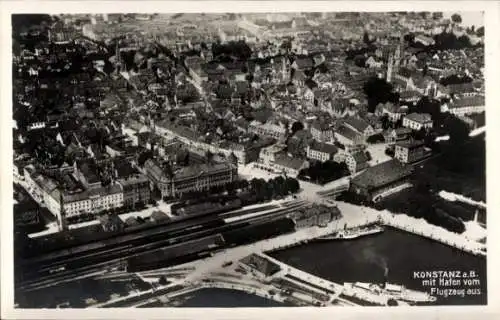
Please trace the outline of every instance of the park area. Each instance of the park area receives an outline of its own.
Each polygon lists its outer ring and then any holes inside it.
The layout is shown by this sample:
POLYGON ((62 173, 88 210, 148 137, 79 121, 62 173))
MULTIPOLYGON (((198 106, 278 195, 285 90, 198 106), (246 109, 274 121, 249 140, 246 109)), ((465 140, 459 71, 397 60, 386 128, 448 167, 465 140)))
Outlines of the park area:
POLYGON ((443 190, 459 194, 477 201, 481 201, 485 202, 486 198, 486 149, 485 145, 484 134, 481 134, 472 138, 462 145, 453 146, 444 144, 441 148, 441 154, 415 167, 414 184, 427 186, 431 190, 437 192, 443 190))
MULTIPOLYGON (((484 135, 478 135, 460 146, 444 145, 441 154, 416 166, 412 181, 413 187, 387 197, 374 205, 377 209, 387 209, 395 213, 401 212, 418 218, 422 217, 434 224, 440 225, 452 231, 459 232, 463 231, 463 221, 471 221, 478 207, 464 202, 446 200, 439 195, 441 191, 451 192, 479 202, 485 202, 486 196, 486 179, 484 135)), ((486 224, 486 213, 484 209, 479 209, 478 222, 486 224)))

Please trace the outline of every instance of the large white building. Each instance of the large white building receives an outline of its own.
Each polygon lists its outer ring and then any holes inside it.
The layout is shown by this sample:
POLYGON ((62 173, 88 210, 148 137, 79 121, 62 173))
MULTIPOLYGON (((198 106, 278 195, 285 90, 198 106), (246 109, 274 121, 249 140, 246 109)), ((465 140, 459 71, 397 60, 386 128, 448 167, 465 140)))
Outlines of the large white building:
POLYGON ((333 160, 335 155, 338 151, 338 149, 335 145, 324 143, 316 143, 316 142, 307 146, 306 150, 307 156, 307 158, 317 160, 323 162, 330 160, 333 160))
POLYGON ((95 214, 107 210, 119 208, 124 206, 123 188, 117 184, 111 184, 107 186, 93 185, 85 189, 79 188, 72 190, 63 190, 56 181, 48 177, 37 172, 33 166, 29 166, 24 168, 25 183, 25 188, 33 197, 38 202, 45 206, 56 218, 60 227, 67 223, 65 218, 76 217, 85 214, 95 214), (60 213, 63 208, 64 214, 60 213))
POLYGON ((428 155, 428 153, 424 145, 424 141, 400 141, 395 144, 395 153, 394 158, 398 160, 402 163, 410 163, 415 162, 422 159, 428 155))
POLYGON ((361 151, 356 151, 358 152, 350 153, 346 154, 345 158, 345 162, 351 174, 354 174, 368 167, 368 158, 365 152, 361 151))
POLYGON ((448 110, 447 111, 453 114, 458 115, 464 115, 477 113, 481 113, 485 111, 485 96, 462 96, 464 97, 459 97, 452 100, 448 106, 448 110))
POLYGON ((259 135, 267 136, 278 140, 284 138, 286 134, 286 128, 283 126, 278 124, 270 123, 265 123, 263 124, 255 120, 249 124, 249 131, 259 135))

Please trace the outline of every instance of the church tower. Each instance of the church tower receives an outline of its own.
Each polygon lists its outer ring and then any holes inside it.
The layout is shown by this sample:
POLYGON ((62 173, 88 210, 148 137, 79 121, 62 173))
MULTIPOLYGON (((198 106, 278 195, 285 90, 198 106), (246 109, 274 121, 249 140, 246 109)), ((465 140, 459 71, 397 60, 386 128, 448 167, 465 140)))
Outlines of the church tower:
POLYGON ((394 58, 395 62, 395 66, 399 66, 401 62, 402 56, 404 49, 404 40, 403 36, 400 36, 399 42, 395 50, 394 58))
POLYGON ((118 41, 116 42, 115 51, 115 62, 116 64, 115 69, 116 75, 119 75, 122 70, 122 62, 119 45, 118 41))
POLYGON ((393 69, 394 59, 393 61, 393 56, 394 55, 390 54, 388 60, 388 65, 387 70, 386 81, 389 83, 391 83, 392 79, 393 69))

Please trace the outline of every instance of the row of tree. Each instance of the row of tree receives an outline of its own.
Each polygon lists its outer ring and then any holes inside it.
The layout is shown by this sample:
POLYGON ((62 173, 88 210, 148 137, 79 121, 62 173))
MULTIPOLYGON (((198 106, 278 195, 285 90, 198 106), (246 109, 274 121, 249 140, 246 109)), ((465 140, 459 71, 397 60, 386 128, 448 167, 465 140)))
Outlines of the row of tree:
MULTIPOLYGON (((267 181, 263 179, 254 178, 249 181, 244 179, 240 179, 224 185, 214 186, 208 189, 208 190, 183 193, 180 199, 182 201, 197 201, 204 198, 217 196, 230 197, 230 198, 239 197, 247 204, 281 198, 291 194, 297 193, 300 189, 300 185, 297 179, 289 177, 278 176, 267 181)), ((168 201, 172 199, 164 199, 168 201)))
POLYGON ((319 162, 313 163, 309 168, 303 169, 299 172, 299 179, 303 180, 307 180, 322 185, 331 181, 336 180, 349 175, 349 170, 347 166, 344 162, 340 163, 335 162, 330 160, 331 161, 319 162))
POLYGON ((383 104, 387 102, 398 103, 399 99, 399 94, 393 91, 393 86, 389 83, 383 79, 375 77, 370 77, 363 86, 363 90, 367 98, 368 102, 368 112, 373 113, 377 105, 381 103, 383 104))
POLYGON ((430 114, 433 122, 434 133, 441 135, 449 135, 452 142, 461 144, 467 140, 470 130, 467 124, 456 116, 450 113, 445 113, 441 112, 441 102, 427 97, 422 97, 415 105, 409 104, 409 112, 426 113, 430 114))
POLYGON ((392 212, 404 214, 417 218, 422 218, 434 225, 440 226, 450 231, 457 233, 461 233, 465 231, 465 225, 461 220, 451 215, 445 211, 435 206, 436 197, 428 191, 423 193, 420 188, 413 188, 410 194, 406 190, 404 193, 393 196, 388 200, 375 203, 356 193, 349 191, 343 192, 336 200, 367 206, 380 210, 388 210, 392 212))
POLYGON ((269 200, 283 197, 292 194, 297 193, 300 189, 300 185, 298 180, 294 178, 288 177, 278 176, 267 181, 261 178, 254 178, 249 181, 249 186, 248 191, 253 195, 255 195, 257 201, 265 201, 269 200))
POLYGON ((229 57, 234 57, 239 60, 245 61, 251 57, 252 52, 251 48, 247 45, 245 41, 232 41, 224 44, 218 43, 212 44, 212 52, 214 57, 223 58, 224 56, 229 57))

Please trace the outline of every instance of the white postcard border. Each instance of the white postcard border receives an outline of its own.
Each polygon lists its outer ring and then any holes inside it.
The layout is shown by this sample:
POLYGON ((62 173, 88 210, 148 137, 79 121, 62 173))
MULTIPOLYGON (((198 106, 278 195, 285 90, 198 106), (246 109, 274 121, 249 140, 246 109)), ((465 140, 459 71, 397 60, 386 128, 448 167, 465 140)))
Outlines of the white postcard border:
POLYGON ((498 277, 500 245, 500 186, 496 183, 500 176, 500 169, 498 165, 500 158, 499 144, 496 137, 500 137, 500 53, 500 7, 497 1, 378 1, 267 1, 263 2, 251 1, 109 1, 105 2, 91 1, 72 2, 66 1, 0 1, 0 51, 1 55, 0 116, 0 145, 1 149, 0 184, 0 202, 2 210, 1 229, 1 300, 2 312, 0 318, 11 319, 50 319, 54 318, 69 319, 103 319, 148 318, 191 319, 206 318, 211 319, 300 318, 313 317, 317 319, 347 319, 362 317, 371 318, 380 315, 410 319, 424 316, 429 318, 456 319, 487 318, 500 315, 499 310, 500 277, 498 277), (70 309, 65 310, 31 309, 13 309, 13 294, 12 231, 13 227, 12 214, 12 137, 11 125, 12 113, 11 107, 12 103, 11 37, 10 16, 13 13, 91 13, 132 12, 141 13, 164 12, 287 12, 310 11, 485 11, 485 57, 487 121, 487 162, 488 244, 489 249, 487 260, 488 306, 406 307, 390 308, 385 307, 337 308, 275 308, 187 309, 183 308, 155 309, 70 309))

